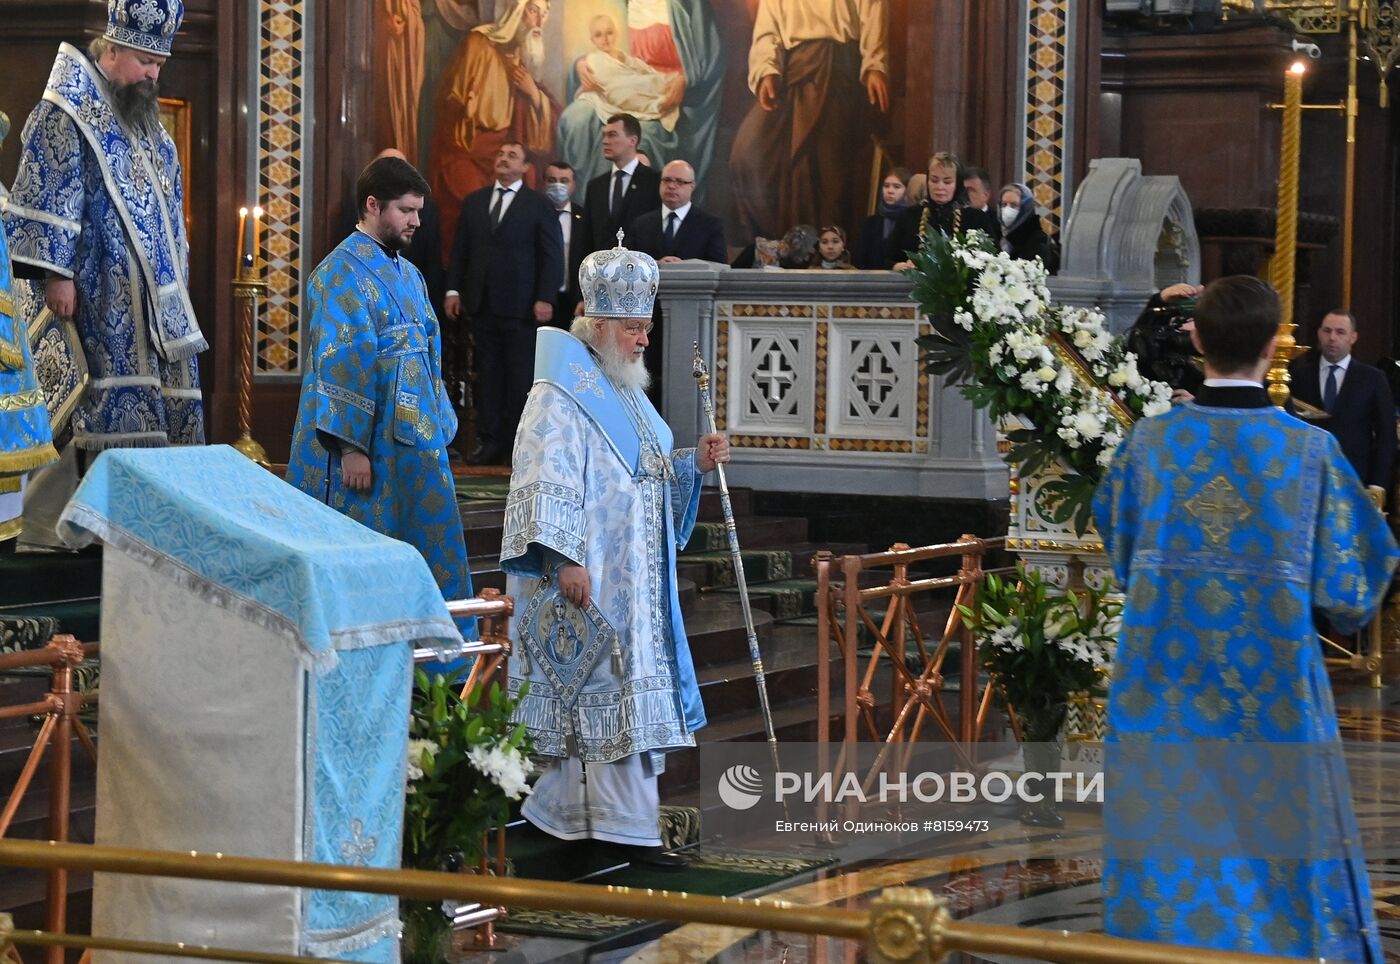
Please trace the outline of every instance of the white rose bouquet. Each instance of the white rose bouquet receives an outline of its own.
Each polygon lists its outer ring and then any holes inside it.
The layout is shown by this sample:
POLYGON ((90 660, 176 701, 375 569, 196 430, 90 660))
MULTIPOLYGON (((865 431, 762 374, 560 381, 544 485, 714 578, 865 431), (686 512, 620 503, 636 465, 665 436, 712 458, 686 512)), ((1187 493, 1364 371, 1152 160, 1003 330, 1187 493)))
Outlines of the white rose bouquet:
POLYGON ((964 395, 998 421, 1013 417, 1027 427, 1006 433, 1012 444, 1010 458, 1023 474, 1033 474, 1058 463, 1068 470, 1061 478, 1045 485, 1041 492, 1053 502, 1053 521, 1071 521, 1081 535, 1090 527, 1092 494, 1133 419, 1165 412, 1170 406, 1170 386, 1147 379, 1138 371, 1136 357, 1110 335, 1099 310, 1051 305, 1046 269, 1039 259, 1023 262, 998 251, 981 231, 949 239, 935 231, 914 258, 912 297, 929 317, 935 333, 919 339, 929 370, 961 388, 964 395))

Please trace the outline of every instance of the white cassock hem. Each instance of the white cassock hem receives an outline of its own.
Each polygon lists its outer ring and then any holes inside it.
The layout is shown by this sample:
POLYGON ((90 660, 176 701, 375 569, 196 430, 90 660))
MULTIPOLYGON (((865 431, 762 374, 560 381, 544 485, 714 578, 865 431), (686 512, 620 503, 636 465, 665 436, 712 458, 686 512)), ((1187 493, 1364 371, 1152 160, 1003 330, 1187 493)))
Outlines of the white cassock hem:
POLYGON ((539 829, 564 840, 594 839, 631 846, 660 846, 659 797, 656 774, 650 763, 651 754, 633 754, 614 763, 586 763, 587 782, 584 781, 584 764, 576 757, 564 758, 545 771, 522 807, 522 815, 539 829))

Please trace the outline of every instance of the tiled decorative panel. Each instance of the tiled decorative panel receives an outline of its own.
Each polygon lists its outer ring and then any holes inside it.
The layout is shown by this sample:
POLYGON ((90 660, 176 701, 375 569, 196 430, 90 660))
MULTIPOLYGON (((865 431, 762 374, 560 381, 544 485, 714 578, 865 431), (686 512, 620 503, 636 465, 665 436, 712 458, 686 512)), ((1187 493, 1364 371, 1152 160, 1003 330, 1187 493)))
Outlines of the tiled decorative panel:
POLYGON ((1070 101, 1069 46, 1071 30, 1070 0, 1028 0, 1024 147, 1025 182, 1034 193, 1038 207, 1052 232, 1058 231, 1066 211, 1066 143, 1070 132, 1067 114, 1070 101))
POLYGON ((824 303, 770 304, 735 302, 716 304, 716 394, 718 423, 737 448, 825 450, 836 452, 927 454, 929 450, 931 400, 929 379, 913 340, 931 330, 912 305, 824 303))
POLYGON ((300 307, 301 303, 304 175, 310 144, 303 142, 306 134, 304 67, 305 39, 305 0, 260 0, 257 7, 259 56, 258 103, 257 201, 264 209, 262 248, 266 261, 267 303, 262 309, 256 341, 256 371, 260 373, 295 374, 300 371, 300 307))

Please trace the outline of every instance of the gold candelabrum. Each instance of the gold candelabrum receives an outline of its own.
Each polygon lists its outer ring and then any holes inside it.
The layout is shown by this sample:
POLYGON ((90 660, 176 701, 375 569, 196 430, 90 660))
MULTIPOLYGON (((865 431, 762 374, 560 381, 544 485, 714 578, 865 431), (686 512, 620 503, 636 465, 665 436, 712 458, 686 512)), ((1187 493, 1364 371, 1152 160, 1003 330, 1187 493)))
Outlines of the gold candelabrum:
POLYGON ((1269 398, 1276 406, 1283 406, 1290 397, 1288 363, 1295 355, 1296 341, 1293 309, 1298 211, 1300 140, 1302 100, 1302 82, 1305 66, 1300 61, 1293 64, 1286 73, 1278 185, 1275 244, 1269 270, 1271 283, 1277 291, 1282 307, 1275 355, 1267 376, 1269 398))
MULTIPOLYGON (((258 274, 254 263, 240 263, 239 272, 232 283, 241 338, 241 361, 238 406, 240 435, 233 447, 251 460, 265 467, 270 465, 264 447, 251 436, 253 344, 259 304, 266 294, 267 284, 258 274)), ((257 261, 254 256, 249 262, 257 261)))

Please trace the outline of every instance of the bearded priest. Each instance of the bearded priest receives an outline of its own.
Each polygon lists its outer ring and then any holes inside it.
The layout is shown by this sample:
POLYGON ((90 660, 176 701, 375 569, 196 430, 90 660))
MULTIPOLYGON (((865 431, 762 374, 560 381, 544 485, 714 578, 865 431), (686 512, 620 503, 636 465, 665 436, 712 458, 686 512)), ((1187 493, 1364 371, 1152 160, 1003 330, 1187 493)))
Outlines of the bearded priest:
POLYGON ((672 433, 645 396, 649 376, 643 362, 659 280, 657 264, 650 256, 622 248, 589 254, 578 272, 585 311, 569 332, 544 327, 538 331, 535 379, 516 436, 501 558, 518 616, 512 625, 511 695, 518 696, 529 683, 517 713, 534 737, 536 753, 553 759, 521 811, 537 828, 564 840, 594 839, 620 846, 628 860, 678 869, 685 861, 660 846, 658 780, 667 750, 695 745, 695 732, 707 723, 682 620, 675 578, 676 553, 688 540, 697 516, 703 475, 729 459, 729 442, 720 434, 702 436, 696 448, 672 449, 672 433))

